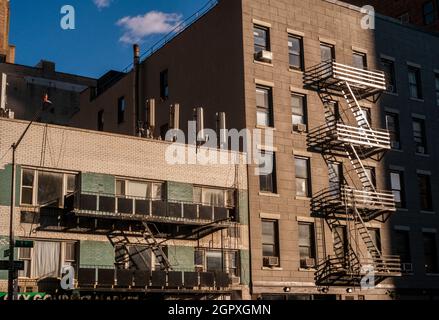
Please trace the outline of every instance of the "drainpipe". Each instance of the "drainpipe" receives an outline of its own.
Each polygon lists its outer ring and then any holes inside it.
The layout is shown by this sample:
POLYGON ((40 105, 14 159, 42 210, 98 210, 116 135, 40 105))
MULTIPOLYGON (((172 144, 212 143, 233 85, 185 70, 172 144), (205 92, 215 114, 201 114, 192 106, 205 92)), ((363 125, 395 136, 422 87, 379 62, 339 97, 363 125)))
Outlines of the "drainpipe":
POLYGON ((135 135, 142 136, 143 126, 140 115, 140 48, 138 44, 133 44, 133 54, 134 76, 134 108, 135 114, 134 121, 135 135))

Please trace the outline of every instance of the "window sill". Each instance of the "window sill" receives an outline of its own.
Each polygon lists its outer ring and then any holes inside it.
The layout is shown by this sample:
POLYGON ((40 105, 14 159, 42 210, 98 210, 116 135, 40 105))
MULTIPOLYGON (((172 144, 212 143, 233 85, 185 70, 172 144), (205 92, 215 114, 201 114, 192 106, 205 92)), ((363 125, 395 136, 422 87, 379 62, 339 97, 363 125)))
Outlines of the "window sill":
POLYGON ((399 94, 395 92, 390 92, 384 91, 385 94, 397 97, 399 96, 399 94))
POLYGON ((269 197, 280 198, 280 195, 276 193, 264 192, 259 192, 259 196, 264 196, 269 197))
POLYGON ((273 63, 264 62, 262 61, 254 60, 254 63, 257 64, 265 66, 273 67, 274 66, 273 63))
POLYGON ((304 74, 304 71, 302 70, 290 67, 289 66, 289 71, 293 73, 296 73, 302 75, 304 74))
POLYGON ((306 131, 300 132, 296 130, 292 130, 292 134, 304 136, 308 134, 308 131, 306 131))
POLYGON ((426 273, 426 276, 439 277, 439 273, 426 273))
POLYGON ((415 97, 410 97, 410 100, 417 102, 425 103, 424 102, 426 101, 424 99, 414 98, 415 97))
POLYGON ((397 208, 397 211, 402 212, 407 212, 410 211, 406 208, 397 208))
POLYGON ((433 215, 437 213, 434 211, 424 210, 419 211, 423 214, 428 214, 433 215))
POLYGON ((415 155, 418 156, 428 158, 431 156, 428 154, 416 153, 415 151, 415 155))
POLYGON ((269 130, 276 131, 277 129, 275 127, 265 126, 260 125, 256 125, 255 128, 263 130, 269 130))
POLYGON ((402 153, 405 152, 401 149, 393 149, 392 147, 391 151, 393 152, 397 152, 402 153))
POLYGON ((265 271, 283 271, 283 268, 281 267, 262 267, 261 269, 265 271))
POLYGON ((306 201, 310 201, 313 199, 310 197, 297 196, 296 195, 295 200, 306 201))
POLYGON ((307 269, 305 268, 299 268, 298 271, 301 272, 308 272, 312 273, 310 272, 314 273, 318 270, 314 268, 307 269))

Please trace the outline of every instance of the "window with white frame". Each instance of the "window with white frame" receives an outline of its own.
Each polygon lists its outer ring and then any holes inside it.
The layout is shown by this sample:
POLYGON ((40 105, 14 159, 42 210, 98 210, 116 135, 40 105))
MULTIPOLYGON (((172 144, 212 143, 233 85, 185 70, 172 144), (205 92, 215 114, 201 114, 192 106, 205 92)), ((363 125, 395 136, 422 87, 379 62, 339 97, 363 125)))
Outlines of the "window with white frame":
POLYGON ((205 187, 194 187, 193 196, 194 203, 211 206, 220 207, 234 207, 234 190, 228 189, 220 189, 205 187))
POLYGON ((211 250, 203 248, 197 248, 194 253, 194 263, 196 271, 203 272, 225 272, 233 276, 239 276, 240 273, 239 268, 239 252, 235 250, 227 251, 215 250, 211 250))
POLYGON ((163 190, 164 184, 161 182, 139 181, 120 179, 116 179, 116 195, 121 196, 137 198, 144 199, 161 200, 163 197, 163 190))
POLYGON ((39 206, 64 207, 64 197, 75 192, 77 183, 77 174, 57 172, 44 171, 32 169, 22 169, 21 186, 21 198, 20 203, 23 205, 39 206))
POLYGON ((25 269, 19 272, 19 277, 22 278, 41 279, 48 278, 57 278, 61 276, 61 268, 65 265, 76 267, 78 254, 78 247, 76 242, 43 241, 42 241, 34 241, 34 245, 33 248, 19 248, 18 253, 18 257, 20 261, 24 261, 25 269))

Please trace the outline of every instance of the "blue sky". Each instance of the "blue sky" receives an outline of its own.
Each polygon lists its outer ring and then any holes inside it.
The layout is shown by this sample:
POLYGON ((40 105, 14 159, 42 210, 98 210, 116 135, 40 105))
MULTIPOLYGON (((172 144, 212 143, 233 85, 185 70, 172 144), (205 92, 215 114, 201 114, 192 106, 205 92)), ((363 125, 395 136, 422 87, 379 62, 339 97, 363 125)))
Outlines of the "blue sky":
POLYGON ((209 0, 68 0, 46 0, 42 1, 28 0, 11 0, 11 20, 10 43, 16 45, 16 64, 35 65, 42 59, 56 61, 58 71, 78 74, 87 76, 98 77, 110 69, 121 70, 132 62, 132 41, 140 41, 142 52, 146 51, 153 43, 162 37, 165 31, 191 15, 203 6, 209 0), (67 4, 75 7, 76 25, 76 30, 64 30, 59 26, 62 16, 61 7, 67 4))

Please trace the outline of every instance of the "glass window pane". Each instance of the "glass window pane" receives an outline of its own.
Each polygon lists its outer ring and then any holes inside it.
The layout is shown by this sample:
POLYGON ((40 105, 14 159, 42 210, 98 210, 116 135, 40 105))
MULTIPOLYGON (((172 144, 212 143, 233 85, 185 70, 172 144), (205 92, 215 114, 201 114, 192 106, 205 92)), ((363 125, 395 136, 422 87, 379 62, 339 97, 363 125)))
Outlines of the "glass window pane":
POLYGON ((211 189, 203 188, 202 190, 202 194, 203 204, 208 205, 219 207, 224 207, 225 201, 224 194, 224 190, 211 189))
POLYGON ((33 203, 33 190, 34 189, 30 188, 23 187, 22 190, 21 199, 21 203, 23 204, 32 205, 33 203))
POLYGON ((296 195, 298 196, 302 196, 304 197, 308 195, 307 188, 307 181, 304 179, 296 178, 296 195))
POLYGON ((67 185, 66 189, 67 193, 72 193, 76 191, 76 179, 77 181, 76 175, 72 175, 68 174, 66 179, 67 181, 67 185))
POLYGON ((324 62, 329 61, 334 59, 333 54, 333 47, 329 45, 321 44, 320 48, 321 52, 321 61, 324 62))
POLYGON ((295 159, 296 169, 296 177, 298 178, 302 178, 306 179, 308 176, 308 163, 307 159, 297 158, 295 159))
POLYGON ((149 188, 149 183, 141 182, 137 182, 129 181, 128 186, 128 196, 143 198, 149 198, 149 192, 148 194, 149 188))
POLYGON ((267 89, 261 88, 257 88, 256 91, 256 103, 257 107, 266 108, 268 109, 269 107, 269 90, 267 89))
POLYGON ((34 181, 34 170, 29 170, 25 169, 23 170, 22 179, 22 185, 24 186, 28 186, 33 187, 34 181))
POLYGON ((116 195, 121 196, 127 195, 126 194, 125 185, 125 181, 123 180, 116 180, 116 195))
POLYGON ((397 190, 401 190, 401 186, 400 175, 399 173, 391 173, 391 181, 392 189, 397 190))
POLYGON ((268 127, 270 123, 269 122, 269 114, 268 112, 264 110, 265 111, 258 110, 257 113, 257 125, 262 126, 268 127))
POLYGON ((263 256, 265 257, 269 257, 276 256, 275 248, 274 245, 263 244, 263 256))
POLYGON ((214 271, 222 271, 223 269, 223 265, 222 252, 210 251, 209 251, 207 252, 206 253, 207 267, 207 271, 211 272, 214 271))
POLYGON ((42 172, 38 172, 38 204, 44 206, 52 205, 59 206, 62 204, 63 196, 63 174, 58 173, 42 172))

